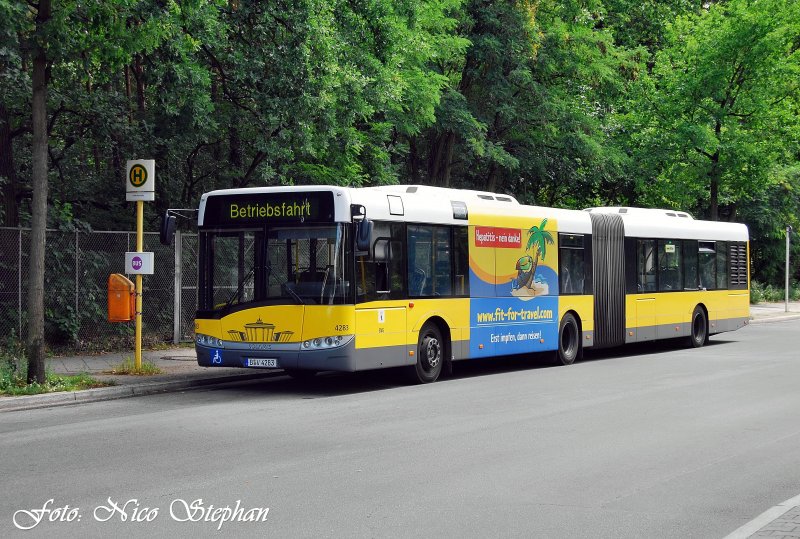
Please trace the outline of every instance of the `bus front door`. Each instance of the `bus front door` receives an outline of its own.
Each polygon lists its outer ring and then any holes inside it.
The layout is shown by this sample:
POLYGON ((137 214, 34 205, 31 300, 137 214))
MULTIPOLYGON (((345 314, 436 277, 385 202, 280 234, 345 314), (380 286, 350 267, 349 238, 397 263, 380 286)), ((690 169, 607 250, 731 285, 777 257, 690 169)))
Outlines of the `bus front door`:
POLYGON ((415 358, 409 356, 407 342, 408 337, 406 319, 407 308, 403 306, 389 306, 377 308, 356 308, 356 369, 361 370, 414 364, 415 358))

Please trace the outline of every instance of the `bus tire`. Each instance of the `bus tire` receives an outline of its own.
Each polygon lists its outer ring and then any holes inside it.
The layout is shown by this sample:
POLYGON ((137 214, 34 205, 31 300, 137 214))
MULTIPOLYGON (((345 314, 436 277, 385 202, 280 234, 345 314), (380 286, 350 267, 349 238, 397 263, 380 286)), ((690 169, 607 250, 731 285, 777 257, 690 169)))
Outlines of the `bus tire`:
POLYGON ((559 328, 557 358, 558 362, 562 365, 568 365, 573 364, 575 360, 580 358, 581 352, 581 343, 579 326, 575 317, 572 313, 566 313, 562 319, 559 328))
POLYGON ((431 383, 436 381, 439 377, 442 371, 445 360, 445 352, 446 346, 440 329, 435 323, 429 322, 422 327, 419 333, 417 352, 417 361, 410 371, 412 381, 416 383, 431 383))
POLYGON ((704 309, 699 305, 694 308, 691 320, 691 334, 688 341, 691 346, 695 348, 702 347, 708 341, 708 321, 704 309))
POLYGON ((287 368, 289 369, 284 369, 284 373, 294 379, 299 380, 307 380, 315 377, 318 372, 314 370, 298 369, 287 368))

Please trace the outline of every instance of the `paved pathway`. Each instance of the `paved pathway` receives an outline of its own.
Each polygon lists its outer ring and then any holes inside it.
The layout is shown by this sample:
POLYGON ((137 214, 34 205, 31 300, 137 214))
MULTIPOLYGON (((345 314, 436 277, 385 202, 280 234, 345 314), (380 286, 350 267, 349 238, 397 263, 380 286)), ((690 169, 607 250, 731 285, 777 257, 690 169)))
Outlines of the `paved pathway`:
POLYGON ((800 495, 795 497, 769 509, 754 519, 730 534, 724 539, 745 539, 753 537, 794 538, 800 537, 800 495))
POLYGON ((791 319, 800 318, 800 302, 794 301, 788 303, 788 311, 785 302, 775 303, 760 303, 756 305, 750 305, 752 323, 757 323, 777 321, 787 319, 791 319))
POLYGON ((796 506, 791 509, 762 528, 750 537, 762 537, 767 536, 777 538, 800 538, 800 506, 796 506))

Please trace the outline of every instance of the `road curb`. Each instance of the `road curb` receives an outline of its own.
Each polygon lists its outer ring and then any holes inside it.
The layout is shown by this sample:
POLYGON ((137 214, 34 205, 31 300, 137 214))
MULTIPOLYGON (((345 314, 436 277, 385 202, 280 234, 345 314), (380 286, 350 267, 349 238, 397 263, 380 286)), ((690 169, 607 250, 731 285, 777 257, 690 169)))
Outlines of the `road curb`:
POLYGON ((116 386, 69 392, 60 392, 32 395, 9 397, 0 397, 0 413, 4 412, 19 411, 109 400, 194 389, 227 383, 280 376, 284 374, 281 369, 264 372, 175 381, 157 382, 116 386))
POLYGON ((760 318, 755 318, 750 320, 748 324, 759 324, 786 321, 800 319, 800 314, 785 314, 787 315, 782 315, 760 318))

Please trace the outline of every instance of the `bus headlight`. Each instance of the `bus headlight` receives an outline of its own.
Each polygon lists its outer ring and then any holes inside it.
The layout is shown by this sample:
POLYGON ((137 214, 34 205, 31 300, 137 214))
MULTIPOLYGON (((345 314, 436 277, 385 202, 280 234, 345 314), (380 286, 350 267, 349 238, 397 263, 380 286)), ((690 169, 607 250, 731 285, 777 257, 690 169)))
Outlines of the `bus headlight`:
POLYGON ((203 346, 221 348, 225 348, 222 340, 218 338, 198 333, 195 340, 197 344, 203 346))
POLYGON ((335 348, 343 346, 349 343, 353 339, 354 335, 338 335, 332 336, 320 337, 303 341, 302 346, 302 350, 317 350, 335 348))

